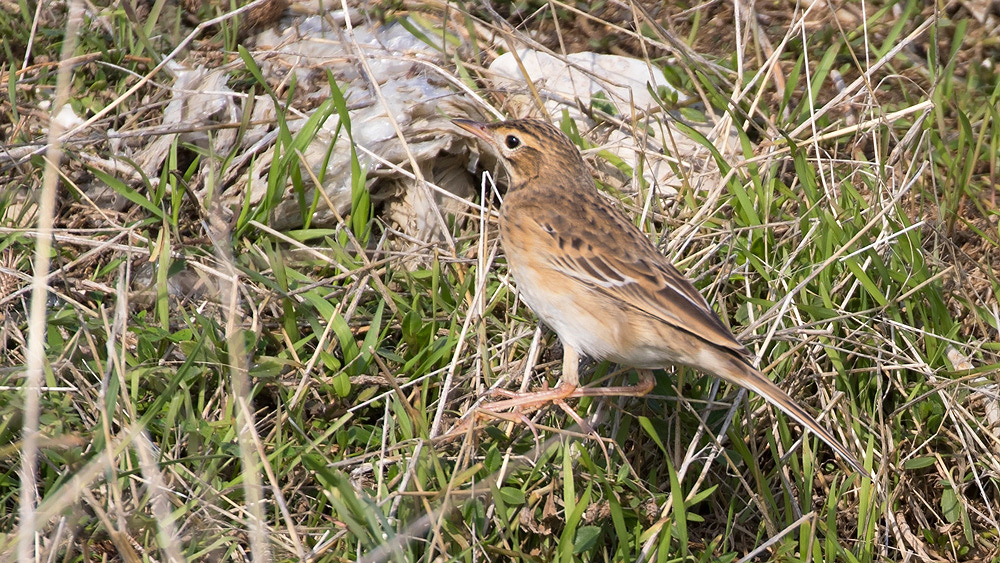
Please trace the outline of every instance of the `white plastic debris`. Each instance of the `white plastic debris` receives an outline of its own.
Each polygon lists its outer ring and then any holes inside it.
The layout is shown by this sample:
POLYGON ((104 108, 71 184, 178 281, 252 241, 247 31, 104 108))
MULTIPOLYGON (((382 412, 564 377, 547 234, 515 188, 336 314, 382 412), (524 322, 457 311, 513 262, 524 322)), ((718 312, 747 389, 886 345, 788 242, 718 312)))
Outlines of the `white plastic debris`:
POLYGON ((627 57, 589 52, 572 53, 561 58, 542 52, 529 49, 520 49, 516 56, 509 52, 498 57, 490 66, 496 81, 509 80, 515 87, 518 82, 523 83, 525 78, 518 63, 519 59, 528 75, 537 87, 556 98, 549 102, 548 109, 553 110, 560 109, 556 100, 569 101, 580 99, 585 102, 591 102, 600 95, 616 108, 618 115, 630 115, 635 110, 646 112, 656 109, 659 105, 656 97, 649 92, 650 87, 664 95, 671 93, 677 96, 679 101, 686 101, 688 97, 673 87, 666 79, 662 71, 641 60, 627 57))
MULTIPOLYGON (((296 88, 309 93, 306 99, 327 100, 331 95, 327 72, 332 73, 349 107, 352 135, 359 163, 368 174, 367 185, 374 201, 385 203, 383 218, 419 240, 440 238, 446 212, 454 211, 455 199, 447 198, 414 177, 414 168, 426 180, 440 185, 443 172, 438 165, 449 157, 469 149, 455 134, 450 118, 476 115, 473 105, 455 91, 454 85, 439 67, 439 53, 398 24, 373 28, 360 27, 349 33, 345 28, 332 28, 323 17, 311 17, 279 34, 268 30, 257 37, 255 55, 263 73, 271 78, 295 76, 296 88)), ((303 161, 315 177, 321 178, 325 195, 310 219, 314 226, 331 225, 351 210, 351 142, 339 125, 339 115, 333 114, 327 119, 312 142, 303 151, 303 161)), ((259 203, 266 193, 273 150, 258 154, 248 180, 252 206, 259 203)), ((271 225, 278 229, 298 227, 302 222, 299 197, 286 197, 272 214, 271 225)), ((469 198, 475 191, 469 175, 460 182, 449 176, 446 191, 460 198, 469 198)), ((225 195, 232 203, 241 203, 247 186, 245 173, 225 195)), ((303 173, 305 202, 313 202, 314 190, 309 174, 303 173)), ((301 130, 309 114, 304 111, 300 119, 289 119, 288 125, 293 134, 301 130)))
POLYGON ((69 104, 64 104, 57 115, 53 118, 55 122, 57 122, 64 131, 68 130, 84 123, 86 121, 77 115, 69 104))

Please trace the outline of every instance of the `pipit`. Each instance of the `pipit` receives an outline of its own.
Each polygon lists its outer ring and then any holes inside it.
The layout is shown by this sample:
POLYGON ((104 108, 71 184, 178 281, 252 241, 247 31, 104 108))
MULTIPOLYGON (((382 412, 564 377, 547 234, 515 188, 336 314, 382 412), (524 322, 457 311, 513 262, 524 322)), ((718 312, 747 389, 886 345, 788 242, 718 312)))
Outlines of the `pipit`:
POLYGON ((561 383, 551 390, 524 394, 489 405, 489 411, 538 404, 582 396, 645 395, 655 386, 652 370, 674 365, 688 366, 756 392, 817 435, 862 474, 868 475, 860 461, 791 397, 749 363, 749 351, 741 345, 694 286, 653 245, 637 227, 600 195, 578 149, 559 129, 543 121, 529 119, 489 123, 455 119, 454 123, 485 141, 509 173, 509 186, 500 209, 500 238, 510 272, 524 301, 561 339, 565 356, 561 383), (580 388, 578 370, 580 354, 639 369, 642 380, 636 386, 580 388))

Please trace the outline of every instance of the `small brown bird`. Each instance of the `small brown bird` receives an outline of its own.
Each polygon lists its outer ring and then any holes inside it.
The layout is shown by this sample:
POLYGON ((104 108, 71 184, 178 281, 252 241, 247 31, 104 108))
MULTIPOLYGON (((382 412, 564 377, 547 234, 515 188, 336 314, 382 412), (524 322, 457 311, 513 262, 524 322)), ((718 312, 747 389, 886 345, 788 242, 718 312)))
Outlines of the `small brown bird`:
POLYGON ((561 338, 564 351, 563 379, 556 388, 494 403, 490 410, 562 400, 568 397, 647 394, 654 386, 652 369, 678 364, 692 367, 756 392, 816 434, 864 476, 869 476, 857 458, 793 399, 748 362, 749 352, 737 341, 695 287, 653 245, 637 227, 600 195, 579 151, 559 129, 543 121, 529 119, 489 123, 457 119, 453 122, 486 142, 509 173, 509 187, 500 209, 500 239, 510 269, 524 302, 561 338), (641 381, 634 387, 579 388, 578 365, 580 354, 640 369, 641 381))

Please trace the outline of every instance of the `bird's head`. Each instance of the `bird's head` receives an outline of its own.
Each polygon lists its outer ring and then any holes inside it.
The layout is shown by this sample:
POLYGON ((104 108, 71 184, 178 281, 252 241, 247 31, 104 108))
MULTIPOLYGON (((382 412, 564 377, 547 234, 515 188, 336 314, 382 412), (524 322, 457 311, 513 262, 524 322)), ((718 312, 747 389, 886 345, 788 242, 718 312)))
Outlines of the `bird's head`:
POLYGON ((537 181, 561 181, 567 178, 581 177, 590 178, 590 174, 577 148, 561 130, 543 120, 527 119, 485 123, 455 118, 454 123, 487 143, 507 170, 511 180, 510 189, 518 189, 537 181))

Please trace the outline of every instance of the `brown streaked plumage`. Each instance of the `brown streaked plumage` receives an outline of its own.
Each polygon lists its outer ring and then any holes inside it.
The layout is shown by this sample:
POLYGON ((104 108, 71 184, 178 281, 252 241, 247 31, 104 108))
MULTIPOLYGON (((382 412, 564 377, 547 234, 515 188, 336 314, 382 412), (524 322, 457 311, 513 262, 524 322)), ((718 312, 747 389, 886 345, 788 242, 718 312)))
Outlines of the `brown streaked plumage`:
POLYGON ((754 391, 812 431, 862 474, 869 475, 855 456, 786 393, 748 363, 748 352, 731 334, 699 292, 656 248, 633 223, 601 196, 577 148, 559 129, 543 121, 526 119, 485 124, 467 120, 454 120, 455 124, 485 141, 503 164, 510 177, 509 187, 500 210, 500 237, 510 270, 525 303, 560 337, 564 348, 563 378, 557 388, 491 404, 491 410, 587 395, 643 395, 653 389, 652 369, 675 364, 686 365, 754 391), (580 353, 639 369, 643 380, 635 387, 579 388, 578 365, 580 353))

